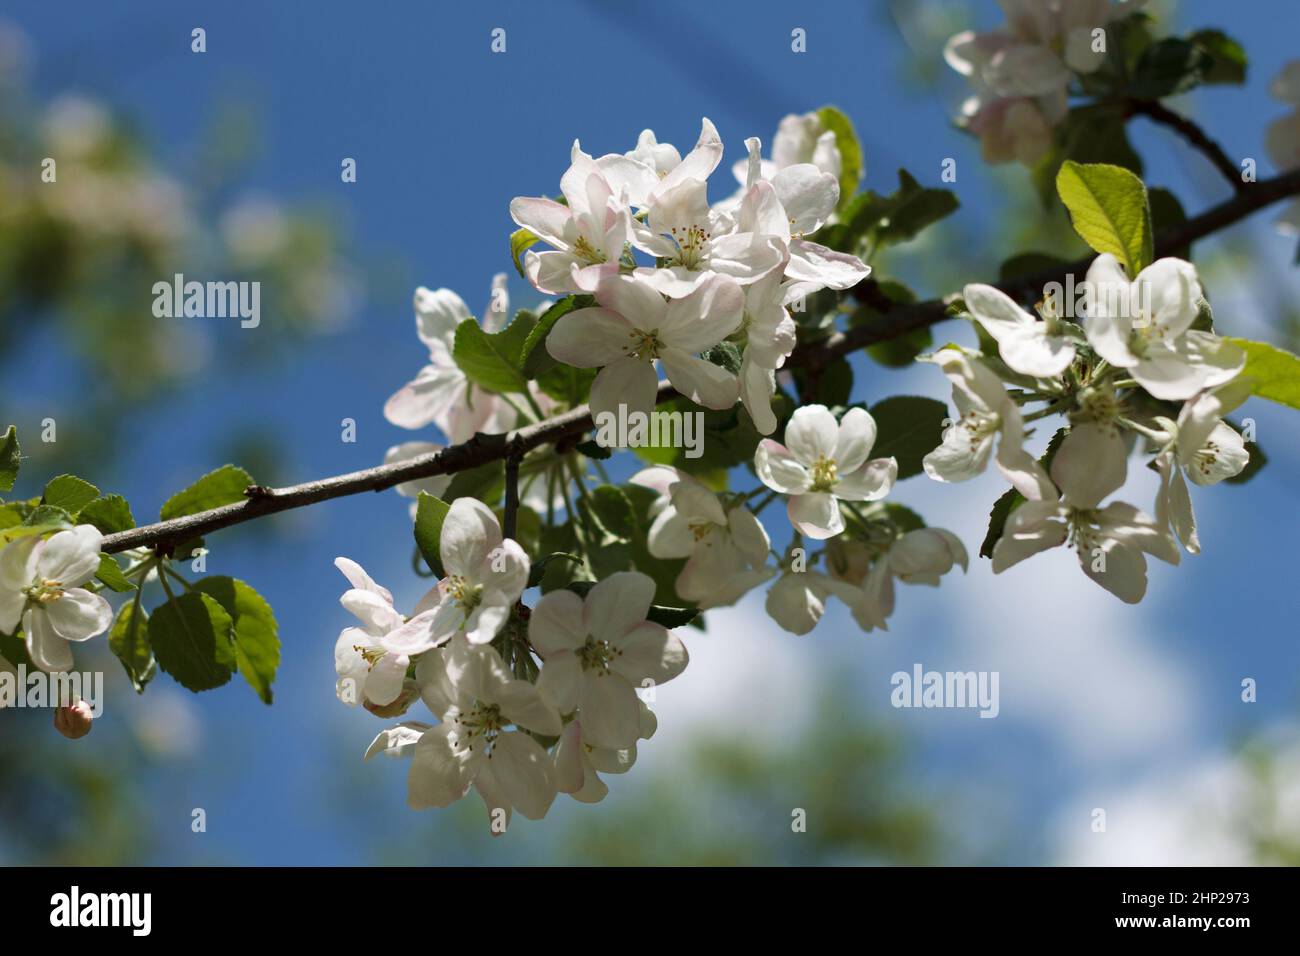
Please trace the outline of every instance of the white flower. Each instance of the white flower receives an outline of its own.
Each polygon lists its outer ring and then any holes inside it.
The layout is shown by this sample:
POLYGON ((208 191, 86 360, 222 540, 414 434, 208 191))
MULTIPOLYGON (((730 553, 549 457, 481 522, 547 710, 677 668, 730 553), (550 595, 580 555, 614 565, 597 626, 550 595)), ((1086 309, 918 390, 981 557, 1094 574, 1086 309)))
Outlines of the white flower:
POLYGON ((636 148, 626 153, 626 157, 637 161, 654 171, 657 177, 661 178, 666 175, 682 162, 680 154, 672 144, 659 143, 653 130, 645 129, 639 134, 636 148))
POLYGON ((422 733, 415 744, 408 779, 408 804, 415 809, 447 806, 463 797, 472 786, 480 794, 494 823, 502 810, 506 826, 514 809, 531 819, 544 817, 556 794, 554 760, 524 729, 543 735, 559 735, 563 729, 560 717, 529 682, 512 678, 494 648, 457 639, 441 650, 422 657, 416 672, 424 701, 442 722, 422 733))
POLYGON ((625 246, 631 237, 631 221, 627 191, 617 192, 598 163, 582 150, 575 139, 569 169, 561 176, 560 187, 566 203, 544 198, 516 197, 510 204, 511 216, 516 223, 553 247, 553 251, 529 251, 524 258, 525 273, 536 288, 550 294, 592 291, 603 275, 617 268, 625 246))
POLYGON ((31 535, 8 544, 0 553, 0 633, 14 634, 21 620, 26 637, 27 652, 35 665, 48 672, 67 672, 74 664, 69 642, 82 642, 103 632, 112 624, 112 608, 102 596, 82 587, 96 575, 100 560, 99 550, 103 535, 93 525, 79 525, 43 540, 31 535))
MULTIPOLYGON (((421 287, 415 293, 417 334, 429 351, 429 362, 414 379, 389 398, 384 409, 386 419, 401 428, 416 429, 435 423, 454 444, 466 441, 477 432, 498 433, 509 431, 516 423, 515 411, 498 396, 471 384, 453 358, 455 332, 460 323, 472 316, 464 301, 451 290, 441 289, 434 291, 421 287)), ((488 332, 499 331, 505 321, 505 274, 494 277, 492 298, 483 325, 488 332)))
POLYGON ((1009 296, 992 286, 972 283, 963 289, 963 298, 970 313, 997 342, 1002 360, 1014 371, 1037 378, 1054 378, 1062 374, 1071 364, 1075 356, 1075 343, 1050 308, 1044 310, 1041 322, 1016 304, 1009 296))
POLYGON ((611 750, 621 750, 635 745, 640 725, 636 688, 661 684, 679 675, 689 661, 686 648, 671 631, 646 619, 656 589, 652 579, 638 571, 617 572, 591 588, 585 600, 572 591, 560 590, 544 595, 532 610, 528 627, 529 641, 545 661, 537 682, 538 692, 562 714, 579 713, 587 744, 611 750))
POLYGON ((602 368, 590 389, 589 403, 593 414, 617 413, 621 405, 629 412, 653 412, 658 382, 654 362, 661 361, 668 379, 678 391, 706 407, 724 409, 736 404, 739 388, 734 374, 697 356, 734 332, 742 320, 744 296, 739 286, 729 278, 717 276, 686 297, 666 302, 661 294, 640 276, 611 276, 601 282, 595 294, 600 307, 580 309, 562 316, 546 339, 547 349, 556 360, 581 368, 602 368))
POLYGON ((500 524, 491 510, 479 500, 462 496, 451 504, 440 531, 440 557, 447 574, 421 602, 422 606, 408 621, 380 638, 381 646, 391 653, 413 656, 448 642, 453 636, 463 635, 470 644, 486 644, 500 632, 526 586, 531 564, 526 554, 515 540, 503 539, 500 524))
POLYGON ((408 655, 388 652, 379 642, 380 638, 402 625, 404 618, 394 607, 391 593, 372 579, 359 564, 345 557, 336 557, 334 564, 353 586, 340 597, 340 604, 362 622, 360 627, 350 627, 343 630, 336 641, 335 660, 337 676, 336 693, 339 699, 350 706, 365 702, 382 707, 392 704, 401 696, 410 659, 408 655))
POLYGON ((729 605, 772 576, 773 570, 765 565, 771 544, 764 528, 755 516, 740 504, 725 510, 717 496, 696 479, 665 466, 657 466, 638 473, 630 481, 659 491, 661 496, 650 509, 655 518, 648 533, 647 544, 651 555, 660 559, 688 559, 676 581, 677 595, 703 609, 729 605))
POLYGON ((1019 410, 995 374, 976 358, 968 356, 955 347, 943 348, 928 360, 942 368, 953 385, 953 401, 961 417, 945 429, 942 444, 923 458, 923 468, 932 479, 943 482, 962 482, 982 473, 988 465, 997 438, 996 465, 1009 482, 1030 500, 1055 493, 1036 461, 1023 449, 1024 427, 1019 410))
POLYGON ((1052 461, 1051 476, 1062 495, 1026 501, 1009 514, 1003 534, 994 547, 992 562, 995 575, 1036 553, 1070 542, 1074 546, 1084 573, 1126 603, 1139 603, 1147 587, 1145 552, 1171 564, 1179 564, 1179 553, 1167 530, 1131 505, 1117 501, 1102 507, 1099 503, 1123 484, 1127 473, 1125 442, 1114 429, 1091 423, 1074 425, 1052 461))
MULTIPOLYGON (((834 132, 826 129, 815 111, 801 115, 789 114, 781 119, 773 141, 771 160, 760 160, 759 177, 770 182, 782 170, 797 164, 810 164, 838 181, 842 170, 842 159, 834 132)), ((746 188, 752 184, 749 180, 750 160, 739 160, 732 166, 733 176, 746 188)))
POLYGON ((849 542, 828 552, 831 591, 849 606, 856 622, 868 633, 876 629, 888 630, 887 620, 893 613, 895 602, 894 579, 904 583, 938 586, 942 576, 959 564, 964 573, 968 566, 968 556, 964 545, 951 531, 935 528, 920 528, 905 533, 880 551, 862 542, 849 542))
POLYGON ((766 436, 776 429, 777 421, 771 409, 771 400, 775 392, 775 370, 781 368, 797 343, 796 324, 785 308, 780 274, 774 273, 746 287, 741 330, 745 337, 739 380, 740 396, 757 430, 766 436))
POLYGON ((897 477, 897 461, 893 458, 869 460, 876 437, 876 421, 862 408, 849 409, 838 424, 833 414, 823 405, 808 405, 795 410, 785 430, 786 445, 764 438, 756 449, 754 467, 759 479, 771 489, 790 496, 788 514, 792 525, 802 534, 820 540, 839 534, 845 527, 838 501, 875 501, 888 495, 897 477))
POLYGON ((1220 388, 1202 393, 1185 404, 1176 423, 1171 423, 1172 441, 1155 459, 1162 480, 1156 501, 1156 518, 1161 527, 1171 527, 1191 554, 1199 553, 1200 548, 1190 495, 1183 474, 1195 484, 1203 486, 1211 485, 1240 473, 1250 460, 1242 436, 1221 418, 1246 400, 1250 393, 1249 384, 1236 380, 1220 388))
POLYGON ((833 593, 839 593, 839 583, 820 572, 810 569, 800 571, 786 570, 768 591, 765 603, 765 611, 778 625, 788 632, 802 636, 813 630, 825 612, 827 597, 833 593))
MULTIPOLYGON (((637 754, 636 744, 616 750, 595 746, 583 738, 582 719, 575 719, 566 726, 555 751, 557 791, 568 794, 581 803, 597 803, 608 794, 608 788, 597 773, 626 773, 635 762, 637 754)), ((639 739, 650 739, 657 729, 657 719, 644 702, 638 700, 639 714, 639 739)))
POLYGON ((1245 365, 1244 351, 1213 334, 1190 328, 1196 319, 1202 294, 1195 268, 1188 261, 1165 257, 1144 268, 1131 283, 1117 259, 1108 253, 1097 256, 1088 272, 1088 316, 1084 325, 1089 343, 1111 365, 1129 370, 1133 378, 1151 395, 1161 400, 1186 400, 1200 391, 1229 382, 1245 365))

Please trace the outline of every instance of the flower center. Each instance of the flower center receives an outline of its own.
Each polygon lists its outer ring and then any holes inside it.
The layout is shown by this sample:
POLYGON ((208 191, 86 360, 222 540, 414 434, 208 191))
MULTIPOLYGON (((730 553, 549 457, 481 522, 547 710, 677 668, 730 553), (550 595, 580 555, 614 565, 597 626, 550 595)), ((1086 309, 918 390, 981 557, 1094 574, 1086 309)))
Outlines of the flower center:
POLYGON ((447 581, 446 592, 467 615, 473 611, 482 601, 483 585, 472 583, 462 576, 454 575, 449 577, 447 581))
POLYGON ((1193 464, 1204 477, 1210 477, 1212 470, 1218 459, 1221 448, 1216 442, 1209 440, 1193 455, 1193 464))
POLYGON ((610 663, 624 653, 607 641, 589 636, 583 647, 578 650, 577 655, 584 671, 596 671, 598 677, 608 673, 610 663))
POLYGON ((677 254, 674 259, 674 263, 691 270, 697 269, 704 256, 706 246, 712 235, 699 225, 692 224, 688 227, 671 227, 671 238, 677 245, 677 254))
POLYGON ((382 647, 374 646, 353 645, 353 649, 358 652, 368 665, 369 669, 373 669, 386 655, 386 651, 382 647))
POLYGON ((812 465, 812 486, 809 491, 816 492, 828 492, 832 490, 837 481, 837 466, 835 460, 820 456, 812 465))
POLYGON ((997 433, 1001 426, 1001 417, 994 413, 976 411, 972 409, 964 414, 955 427, 961 428, 965 433, 972 448, 979 445, 984 439, 997 433))
POLYGON ((1109 423, 1120 413, 1121 408, 1114 392, 1110 389, 1088 388, 1078 395, 1078 404, 1083 417, 1101 424, 1109 423))
POLYGON ((587 262, 593 264, 605 263, 606 259, 604 252, 592 246, 585 236, 579 235, 573 247, 573 254, 587 262))
POLYGON ((27 597, 34 602, 43 606, 58 600, 64 596, 65 591, 60 581, 44 579, 39 582, 33 584, 25 590, 27 597))
POLYGON ((472 708, 459 714, 453 720, 459 732, 456 742, 459 746, 472 752, 479 748, 490 758, 492 748, 501 732, 508 723, 501 713, 498 704, 475 700, 472 708))
POLYGON ((629 338, 632 344, 624 347, 624 351, 631 357, 651 361, 659 357, 660 352, 665 346, 659 336, 658 328, 648 331, 637 329, 629 330, 629 338))
POLYGON ((701 541, 719 526, 706 520, 700 519, 696 519, 688 522, 688 525, 692 533, 695 543, 701 541))

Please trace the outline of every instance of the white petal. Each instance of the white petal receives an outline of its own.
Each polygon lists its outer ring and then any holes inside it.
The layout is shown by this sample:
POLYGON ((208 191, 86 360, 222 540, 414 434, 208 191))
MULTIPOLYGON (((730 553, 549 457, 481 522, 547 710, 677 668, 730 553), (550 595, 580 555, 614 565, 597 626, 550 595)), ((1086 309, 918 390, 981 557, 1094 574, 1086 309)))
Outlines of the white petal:
POLYGON ((587 634, 583 621, 583 599, 565 588, 545 594, 532 609, 528 627, 529 641, 544 658, 566 651, 573 651, 584 645, 587 634))
POLYGON ((791 523, 801 534, 817 540, 821 540, 833 537, 843 531, 844 523, 837 500, 833 495, 825 493, 808 493, 792 497, 789 501, 787 509, 791 523))
POLYGON ((877 435, 877 426, 872 416, 864 409, 855 407, 848 410, 841 419, 835 449, 832 456, 841 474, 849 473, 857 470, 866 462, 875 443, 877 435))
POLYGON ((520 732, 508 732, 498 736, 486 772, 516 810, 529 819, 540 819, 545 816, 556 794, 553 761, 535 740, 520 732))
POLYGON ((833 459, 839 435, 839 427, 833 415, 823 404, 803 405, 794 411, 785 429, 785 444, 794 457, 807 466, 811 466, 821 459, 833 459))
POLYGON ((647 575, 633 571, 622 571, 611 575, 591 588, 584 603, 582 621, 585 634, 604 640, 613 640, 623 636, 645 620, 655 594, 655 582, 647 575))
POLYGON ((603 368, 598 374, 590 389, 589 403, 593 416, 612 415, 618 418, 621 409, 626 416, 636 412, 648 415, 653 411, 656 403, 658 380, 653 364, 640 359, 625 358, 603 368))
POLYGON ((57 635, 65 640, 80 642, 102 633, 112 624, 113 614, 111 606, 101 595, 79 588, 73 588, 65 591, 60 598, 45 606, 45 611, 49 624, 57 635))
POLYGON ((452 503, 445 517, 440 534, 440 556, 448 574, 469 577, 475 576, 494 550, 502 545, 502 536, 500 526, 493 512, 482 502, 470 497, 461 497, 452 503))
POLYGON ((463 797, 469 790, 480 761, 474 760, 468 750, 458 748, 456 742, 457 736, 452 725, 443 723, 424 733, 415 745, 412 764, 408 776, 408 805, 416 810, 434 807, 446 807, 463 797))
POLYGON ((1091 423, 1074 425, 1060 447, 1051 465, 1051 476, 1063 494, 1063 501, 1073 507, 1087 509, 1095 508, 1102 500, 1122 486, 1126 476, 1126 448, 1123 440, 1115 429, 1091 423))
POLYGON ((800 494, 808 490, 811 484, 811 479, 805 467, 784 445, 769 439, 763 439, 759 443, 755 453, 754 465, 757 476, 767 487, 785 494, 800 494))

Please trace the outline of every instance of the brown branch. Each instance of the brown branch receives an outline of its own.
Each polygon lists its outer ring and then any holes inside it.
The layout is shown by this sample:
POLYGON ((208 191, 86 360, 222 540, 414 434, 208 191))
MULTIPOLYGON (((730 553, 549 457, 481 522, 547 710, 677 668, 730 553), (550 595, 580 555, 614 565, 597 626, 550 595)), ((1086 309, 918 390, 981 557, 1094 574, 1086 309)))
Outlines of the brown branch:
MULTIPOLYGON (((573 441, 594 426, 588 407, 581 407, 506 435, 476 435, 467 442, 412 459, 278 489, 255 486, 248 489, 245 500, 191 515, 108 535, 103 539, 102 550, 109 553, 149 546, 165 549, 192 538, 267 515, 365 491, 382 491, 408 481, 458 472, 548 445, 573 441)), ((789 368, 821 369, 831 360, 949 318, 944 300, 931 300, 909 305, 894 305, 882 311, 878 321, 798 347, 785 365, 789 368)), ((1156 238, 1156 255, 1165 255, 1228 226, 1281 199, 1300 193, 1299 170, 1249 185, 1247 190, 1156 238)), ((1043 287, 1068 275, 1085 273, 1091 261, 1090 256, 1067 266, 996 283, 1007 294, 1020 299, 1041 295, 1043 287)), ((660 383, 657 401, 663 402, 678 394, 667 381, 660 383)))
POLYGON ((1225 179, 1236 194, 1244 194, 1252 184, 1245 182, 1241 175, 1241 170, 1227 155, 1218 143, 1212 139, 1193 121, 1169 109, 1156 100, 1135 99, 1127 101, 1130 115, 1142 115, 1161 125, 1173 129, 1202 154, 1225 179))

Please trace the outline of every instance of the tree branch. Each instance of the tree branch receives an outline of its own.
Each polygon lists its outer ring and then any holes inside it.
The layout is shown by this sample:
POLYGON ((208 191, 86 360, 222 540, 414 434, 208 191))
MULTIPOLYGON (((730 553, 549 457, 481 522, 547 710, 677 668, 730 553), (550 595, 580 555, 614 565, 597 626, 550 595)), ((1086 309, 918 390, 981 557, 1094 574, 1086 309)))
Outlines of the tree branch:
POLYGON ((1156 100, 1133 99, 1128 102, 1130 115, 1142 115, 1179 133, 1184 139, 1205 156, 1238 195, 1244 194, 1252 185, 1242 179, 1241 170, 1227 155, 1217 142, 1212 139, 1194 122, 1169 109, 1156 100))
MULTIPOLYGON (((149 546, 165 550, 189 539, 264 516, 366 491, 382 491, 408 481, 461 471, 580 436, 594 426, 588 407, 582 407, 505 435, 477 435, 466 442, 412 459, 287 487, 249 489, 245 500, 191 515, 107 535, 101 549, 109 554, 149 546)), ((946 301, 936 299, 909 305, 895 305, 881 311, 880 321, 798 347, 787 362, 785 367, 818 370, 834 359, 949 318, 946 301)), ((1224 228, 1281 199, 1300 193, 1300 170, 1248 185, 1242 193, 1156 238, 1156 255, 1169 253, 1224 228)), ((1040 295, 1044 286, 1072 274, 1087 272, 1092 256, 1066 266, 998 283, 997 287, 1016 299, 1040 295)), ((664 402, 678 394, 667 381, 660 383, 656 401, 664 402)))

